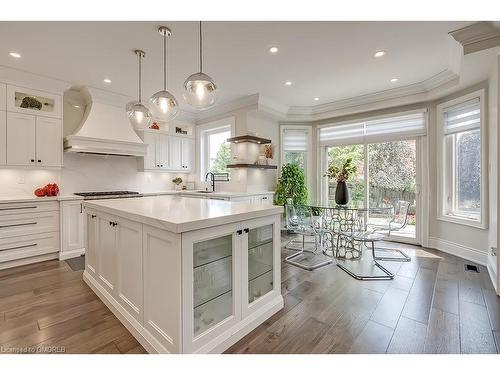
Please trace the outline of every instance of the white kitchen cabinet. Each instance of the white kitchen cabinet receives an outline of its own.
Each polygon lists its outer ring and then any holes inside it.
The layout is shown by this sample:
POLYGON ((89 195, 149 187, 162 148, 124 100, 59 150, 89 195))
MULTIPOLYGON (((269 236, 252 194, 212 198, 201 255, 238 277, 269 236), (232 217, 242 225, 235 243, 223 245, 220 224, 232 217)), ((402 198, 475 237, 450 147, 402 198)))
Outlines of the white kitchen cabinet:
POLYGON ((37 166, 46 167, 60 167, 62 164, 62 122, 60 119, 37 116, 36 119, 36 162, 37 166))
POLYGON ((124 309, 137 320, 142 322, 143 310, 143 270, 142 261, 143 257, 142 250, 142 224, 119 217, 91 211, 87 211, 87 228, 95 232, 88 235, 87 242, 89 249, 89 259, 85 267, 97 276, 102 287, 117 300, 124 309), (92 242, 92 234, 95 242, 92 242))
POLYGON ((7 152, 6 157, 8 165, 17 166, 36 166, 36 153, 35 149, 36 145, 36 117, 34 116, 12 112, 7 112, 7 152))
POLYGON ((85 239, 84 243, 85 249, 85 254, 86 270, 91 273, 94 277, 98 277, 98 260, 97 258, 98 254, 97 250, 98 232, 98 223, 97 214, 92 210, 87 210, 85 221, 85 239))
MULTIPOLYGON (((0 165, 4 165, 6 164, 7 142, 7 133, 6 116, 6 112, 0 110, 0 165)), ((0 91, 1 89, 1 84, 0 86, 0 91)))
POLYGON ((0 109, 1 111, 5 111, 6 109, 6 85, 2 83, 0 83, 0 109))
POLYGON ((141 169, 149 171, 165 171, 170 169, 169 156, 169 137, 167 134, 156 132, 158 131, 143 131, 139 132, 139 135, 143 141, 147 146, 146 155, 142 160, 143 164, 141 169))
POLYGON ((188 138, 182 138, 181 145, 181 168, 187 171, 193 171, 194 169, 194 152, 195 154, 194 145, 194 139, 188 138))
POLYGON ((62 244, 61 249, 60 260, 79 256, 85 253, 84 224, 85 217, 82 211, 82 200, 76 200, 72 201, 61 201, 61 237, 62 244))
POLYGON ((183 330, 184 334, 183 347, 184 352, 195 352, 202 348, 243 319, 268 304, 280 296, 280 226, 278 217, 267 217, 223 226, 182 233, 182 245, 183 303, 183 330))
POLYGON ((170 137, 169 137, 170 159, 170 166, 172 170, 183 170, 182 165, 182 138, 173 136, 172 136, 170 137))
POLYGON ((97 217, 98 227, 97 242, 96 246, 98 255, 97 264, 98 262, 98 275, 99 281, 106 291, 115 297, 115 292, 117 276, 117 257, 116 234, 114 217, 110 215, 99 213, 97 217))
POLYGON ((58 167, 62 166, 62 123, 60 119, 42 117, 13 112, 7 112, 6 123, 6 136, 7 140, 6 165, 19 166, 58 167))

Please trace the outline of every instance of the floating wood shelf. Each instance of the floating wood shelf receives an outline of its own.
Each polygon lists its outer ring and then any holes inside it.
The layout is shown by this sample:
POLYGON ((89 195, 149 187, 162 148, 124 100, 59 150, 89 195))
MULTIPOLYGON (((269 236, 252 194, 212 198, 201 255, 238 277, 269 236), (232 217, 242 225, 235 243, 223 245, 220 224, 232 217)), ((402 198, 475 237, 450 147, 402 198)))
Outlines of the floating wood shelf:
POLYGON ((266 165, 250 164, 241 163, 237 164, 229 164, 228 163, 227 168, 246 168, 265 169, 277 169, 277 165, 266 165))
POLYGON ((246 142, 247 143, 266 144, 270 144, 271 140, 270 139, 266 139, 255 136, 249 135, 245 135, 241 136, 238 136, 230 138, 227 139, 227 142, 234 143, 242 143, 246 142))

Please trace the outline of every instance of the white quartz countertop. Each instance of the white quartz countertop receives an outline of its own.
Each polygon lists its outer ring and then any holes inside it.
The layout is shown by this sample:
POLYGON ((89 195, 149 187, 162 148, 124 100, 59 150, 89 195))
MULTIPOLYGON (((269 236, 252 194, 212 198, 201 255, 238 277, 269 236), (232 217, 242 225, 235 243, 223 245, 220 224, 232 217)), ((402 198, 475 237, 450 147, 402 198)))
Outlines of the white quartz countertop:
POLYGON ((51 197, 37 197, 33 195, 20 195, 0 196, 0 203, 13 203, 32 202, 36 201, 38 202, 55 201, 78 200, 82 200, 82 197, 70 194, 71 195, 66 195, 51 197))
POLYGON ((215 226, 283 213, 283 207, 275 206, 270 203, 259 203, 237 202, 203 199, 199 199, 195 197, 183 197, 175 195, 167 195, 165 196, 153 196, 130 199, 109 199, 84 201, 84 207, 97 210, 147 224, 176 233, 180 233, 215 226))

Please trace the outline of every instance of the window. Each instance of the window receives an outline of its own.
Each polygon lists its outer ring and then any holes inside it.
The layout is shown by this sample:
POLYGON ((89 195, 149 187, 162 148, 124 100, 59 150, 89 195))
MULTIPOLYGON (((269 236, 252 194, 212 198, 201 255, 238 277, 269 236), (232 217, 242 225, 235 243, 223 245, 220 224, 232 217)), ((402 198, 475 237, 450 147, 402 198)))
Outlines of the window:
POLYGON ((455 100, 439 105, 437 110, 439 130, 438 128, 441 162, 439 191, 440 219, 472 225, 481 227, 485 227, 486 207, 484 200, 486 196, 485 169, 484 135, 483 113, 484 94, 482 90, 455 100))
POLYGON ((232 136, 234 127, 234 119, 232 118, 201 125, 200 124, 198 131, 200 142, 200 179, 203 181, 207 172, 220 173, 230 173, 226 165, 231 163, 231 149, 230 144, 226 140, 232 136))
POLYGON ((286 164, 290 163, 298 165, 304 172, 307 184, 310 189, 311 180, 308 177, 308 172, 310 169, 310 161, 309 150, 311 147, 311 126, 287 125, 281 125, 281 140, 282 144, 281 151, 281 156, 282 164, 286 164))

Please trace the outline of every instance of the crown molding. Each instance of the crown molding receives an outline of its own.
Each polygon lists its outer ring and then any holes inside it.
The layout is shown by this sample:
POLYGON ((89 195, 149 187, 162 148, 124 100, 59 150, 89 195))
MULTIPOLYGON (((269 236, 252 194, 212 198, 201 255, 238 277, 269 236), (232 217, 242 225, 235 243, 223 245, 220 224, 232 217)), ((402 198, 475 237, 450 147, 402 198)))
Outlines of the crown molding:
POLYGON ((431 92, 442 87, 453 84, 458 83, 459 75, 448 69, 447 69, 421 82, 416 83, 400 87, 382 91, 313 106, 295 106, 290 108, 287 114, 287 120, 294 121, 314 121, 336 116, 377 109, 382 106, 386 107, 389 101, 392 105, 401 105, 426 100, 431 92))
POLYGON ((465 55, 498 46, 500 46, 500 28, 497 27, 495 22, 483 21, 482 22, 478 22, 460 29, 452 31, 449 34, 459 43, 463 46, 463 51, 465 55))

